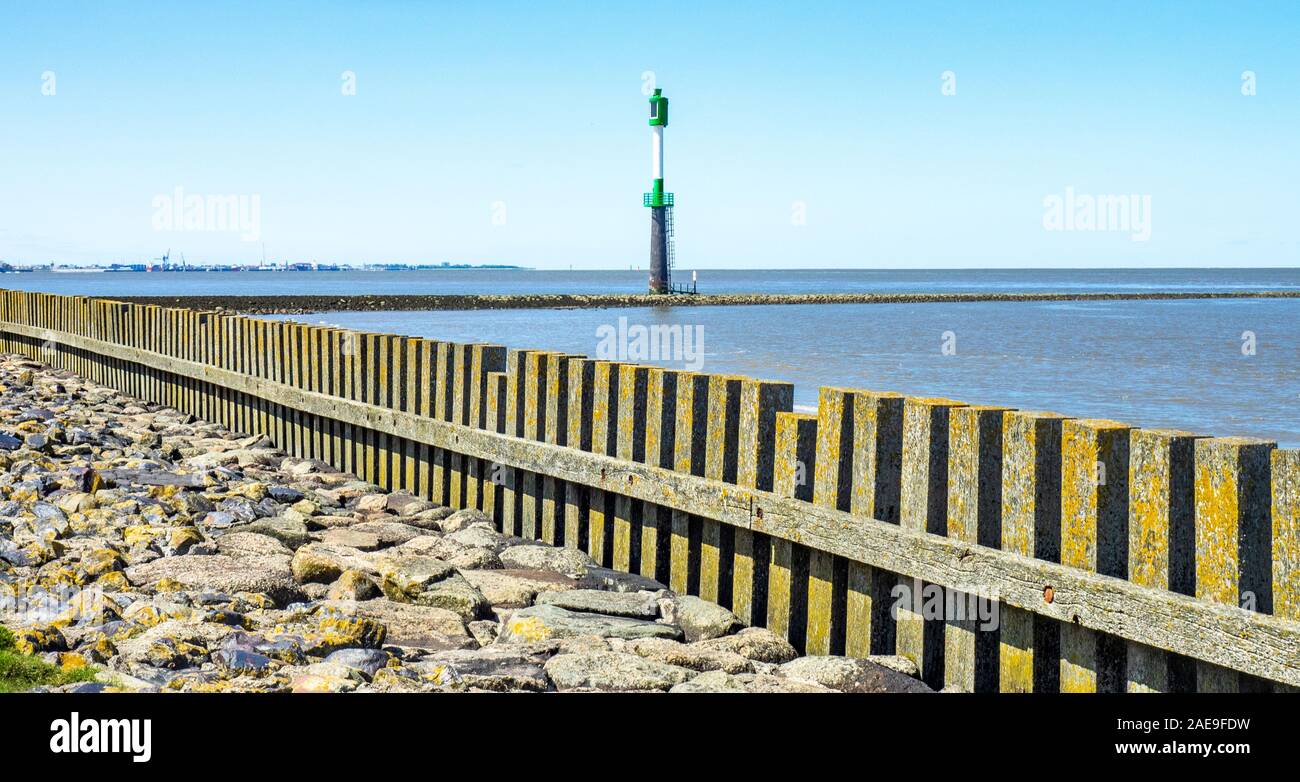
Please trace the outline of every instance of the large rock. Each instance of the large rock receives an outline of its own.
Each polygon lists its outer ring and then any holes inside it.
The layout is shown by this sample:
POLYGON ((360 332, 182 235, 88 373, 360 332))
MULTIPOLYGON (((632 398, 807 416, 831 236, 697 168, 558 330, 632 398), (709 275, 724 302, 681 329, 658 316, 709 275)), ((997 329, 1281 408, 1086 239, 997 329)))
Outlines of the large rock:
POLYGON ((602 567, 588 567, 585 574, 579 579, 579 588, 618 592, 636 592, 640 591, 657 592, 667 589, 665 585, 651 578, 637 574, 624 572, 602 567))
POLYGON ((813 683, 842 692, 861 693, 897 692, 932 692, 931 688, 909 676, 865 659, 837 656, 809 656, 793 660, 780 666, 779 674, 786 679, 813 683))
POLYGON ((241 532, 259 534, 274 538, 290 549, 295 550, 311 541, 305 522, 300 520, 279 516, 255 521, 242 528, 241 532))
POLYGON ((610 645, 617 651, 624 651, 661 662, 703 672, 712 671, 720 671, 730 674, 750 673, 755 671, 754 662, 736 653, 722 650, 702 648, 698 645, 684 644, 672 640, 657 638, 643 638, 626 641, 613 640, 610 645))
POLYGON ((239 631, 226 625, 205 622, 195 623, 176 620, 169 620, 156 624, 134 638, 122 640, 117 647, 122 661, 147 664, 155 667, 176 668, 199 664, 208 656, 210 650, 218 649, 221 642, 239 631))
POLYGON ((333 652, 325 658, 325 662, 341 665, 360 672, 367 680, 372 679, 379 670, 387 667, 390 658, 388 654, 378 649, 349 648, 333 652))
POLYGON ((356 525, 332 529, 328 529, 314 536, 323 543, 332 546, 356 549, 362 551, 373 551, 381 547, 381 542, 378 535, 356 530, 356 525))
POLYGON ((507 548, 500 552, 500 558, 504 568, 546 570, 576 577, 584 575, 590 567, 596 567, 595 561, 585 553, 575 549, 554 547, 543 545, 521 545, 507 548))
POLYGON ((493 526, 492 519, 482 512, 475 509, 463 509, 451 513, 443 518, 440 525, 441 529, 447 533, 455 533, 475 525, 482 525, 493 526))
POLYGON ((322 606, 370 618, 384 625, 387 629, 386 643, 396 646, 431 649, 449 649, 473 647, 475 643, 468 633, 464 621, 460 615, 447 609, 396 602, 384 599, 362 601, 328 600, 323 602, 322 606))
POLYGON ((322 543, 311 543, 301 547, 295 551, 292 560, 292 572, 295 579, 300 583, 314 582, 328 584, 334 582, 347 570, 355 570, 377 576, 378 570, 374 562, 365 556, 365 553, 356 549, 322 543))
POLYGON ((584 612, 644 619, 656 619, 659 615, 659 605, 654 595, 646 593, 625 593, 581 589, 572 591, 541 593, 537 597, 537 605, 552 605, 572 611, 584 612))
POLYGON ((287 559, 282 557, 252 557, 236 558, 222 554, 209 555, 185 555, 162 558, 129 568, 124 572, 130 583, 137 586, 152 586, 163 579, 169 579, 187 590, 224 592, 229 594, 249 592, 266 594, 280 606, 302 600, 304 595, 294 579, 287 559))
POLYGON ((341 649, 354 648, 379 649, 387 638, 387 625, 359 611, 336 607, 322 606, 314 614, 315 627, 302 635, 305 650, 309 655, 326 656, 341 649))
POLYGON ((668 692, 672 693, 741 693, 746 692, 745 681, 736 676, 720 670, 713 670, 697 676, 690 680, 672 687, 668 692))
POLYGON ((402 492, 388 494, 385 500, 385 508, 401 516, 413 516, 421 512, 434 509, 440 507, 434 503, 402 492))
POLYGON ((350 526, 360 522, 362 517, 349 511, 331 509, 331 512, 312 516, 301 519, 311 530, 333 529, 350 526))
POLYGON ((758 693, 836 693, 836 691, 811 682, 795 681, 768 674, 731 674, 721 671, 711 671, 701 674, 685 683, 674 686, 669 692, 674 693, 728 693, 735 692, 758 693))
POLYGON ((376 537, 381 548, 385 548, 402 544, 417 537, 425 535, 426 531, 417 527, 403 523, 377 520, 357 523, 346 528, 354 532, 370 534, 376 537))
POLYGON ((448 650, 427 656, 412 666, 436 681, 454 680, 467 687, 496 691, 547 691, 551 686, 543 668, 532 655, 507 647, 490 647, 476 650, 448 650))
POLYGON ((346 570, 340 576, 329 588, 326 594, 327 599, 354 600, 369 600, 380 596, 382 592, 376 582, 371 576, 356 570, 346 570))
POLYGON ((447 561, 457 554, 465 551, 466 547, 439 535, 424 534, 401 543, 383 554, 390 556, 428 556, 447 561))
MULTIPOLYGON (((489 614, 491 605, 483 594, 466 579, 458 573, 454 573, 449 577, 427 586, 418 594, 409 600, 419 605, 437 607, 453 611, 467 621, 482 618, 489 614)), ((399 600, 410 593, 389 594, 386 589, 385 594, 391 599, 399 600)))
POLYGON ((354 691, 365 680, 359 672, 344 666, 331 663, 320 663, 306 667, 304 672, 293 677, 290 683, 290 690, 294 693, 342 693, 354 691))
POLYGON ((483 525, 474 525, 457 532, 449 534, 447 538, 467 547, 485 548, 498 553, 509 545, 510 539, 499 533, 489 526, 483 525))
POLYGON ((390 600, 444 608, 454 611, 468 621, 484 616, 491 605, 481 592, 447 563, 432 557, 408 557, 385 558, 380 564, 381 589, 390 600))
POLYGON ((278 452, 269 448, 240 448, 223 451, 210 452, 189 458, 185 461, 192 467, 200 469, 210 469, 216 467, 236 464, 242 467, 271 464, 278 452))
POLYGON ((681 637, 680 629, 672 626, 644 620, 570 611, 551 605, 539 605, 514 611, 505 622, 496 643, 528 643, 557 638, 572 638, 584 636, 594 636, 625 639, 655 637, 675 639, 681 637))
POLYGON ((452 509, 445 507, 435 507, 407 516, 401 516, 401 522, 426 530, 437 531, 442 531, 442 521, 453 513, 452 509))
POLYGON ((664 619, 680 626, 688 642, 693 642, 712 639, 727 635, 743 626, 742 622, 730 611, 714 603, 689 595, 679 595, 671 599, 661 600, 660 604, 664 611, 664 619))
POLYGON ((735 634, 698 642, 692 645, 698 649, 722 651, 736 654, 756 662, 773 663, 784 663, 797 657, 798 653, 790 643, 780 636, 765 628, 745 628, 735 634))
POLYGON ((287 559, 292 558, 292 552, 283 543, 276 539, 265 535, 240 531, 229 533, 217 538, 216 544, 219 552, 236 558, 263 557, 280 557, 287 559))
POLYGON ((545 670, 559 690, 586 689, 602 691, 630 691, 667 690, 692 678, 697 672, 630 654, 611 651, 556 655, 545 663, 545 670))
POLYGON ((503 565, 497 554, 490 549, 475 547, 470 547, 461 550, 449 556, 446 561, 451 565, 459 570, 473 570, 502 569, 503 565))
POLYGON ((378 494, 373 494, 360 497, 357 501, 355 507, 357 511, 368 513, 375 512, 380 512, 386 510, 388 498, 386 495, 378 494))
POLYGON ((462 576, 482 592, 488 601, 496 608, 520 608, 532 605, 537 595, 550 592, 557 592, 574 589, 576 582, 569 577, 549 571, 492 569, 486 570, 460 570, 462 576))
POLYGON ((920 678, 920 670, 916 663, 910 658, 900 655, 870 655, 865 658, 872 662, 913 678, 920 678))

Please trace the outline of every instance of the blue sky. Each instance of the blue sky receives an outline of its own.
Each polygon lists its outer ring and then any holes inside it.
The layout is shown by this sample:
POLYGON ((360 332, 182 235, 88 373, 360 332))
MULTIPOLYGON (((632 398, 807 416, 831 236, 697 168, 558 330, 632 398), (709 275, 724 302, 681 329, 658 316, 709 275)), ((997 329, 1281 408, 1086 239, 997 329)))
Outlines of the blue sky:
POLYGON ((410 261, 501 262, 544 268, 641 268, 647 260, 648 216, 639 201, 651 174, 642 75, 649 70, 673 103, 666 143, 666 185, 677 194, 678 259, 684 267, 1295 266, 1300 257, 1295 228, 1300 176, 1300 7, 1293 3, 750 3, 697 2, 685 3, 155 3, 11 3, 0 36, 0 259, 20 263, 137 261, 171 250, 193 262, 256 262, 265 243, 268 258, 352 262, 410 261), (1132 231, 1051 231, 1044 229, 1045 198, 1076 194, 1150 196, 1150 240, 1133 242, 1132 231), (259 241, 237 231, 158 231, 155 200, 180 186, 186 194, 258 196, 259 241), (1242 73, 1255 72, 1256 95, 1242 95, 1242 73), (341 94, 344 71, 355 73, 356 95, 341 94), (956 95, 943 95, 944 71, 955 74, 956 95))

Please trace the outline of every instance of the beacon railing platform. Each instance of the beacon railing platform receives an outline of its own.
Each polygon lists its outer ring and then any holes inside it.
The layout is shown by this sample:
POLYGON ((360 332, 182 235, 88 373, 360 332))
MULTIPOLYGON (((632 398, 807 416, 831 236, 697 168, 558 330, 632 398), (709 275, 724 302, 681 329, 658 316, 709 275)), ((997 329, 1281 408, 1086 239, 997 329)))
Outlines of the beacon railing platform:
POLYGON ((928 683, 965 690, 1037 691, 1290 689, 1300 685, 1300 454, 1257 439, 1219 438, 861 389, 822 388, 817 414, 793 413, 791 384, 596 360, 560 353, 447 342, 80 297, 1 291, 0 346, 244 432, 264 433, 291 454, 324 460, 383 486, 490 513, 503 531, 585 550, 603 565, 639 573, 729 607, 747 622, 772 628, 809 653, 901 654, 914 660, 928 683), (954 610, 970 596, 993 601, 997 620, 954 610))

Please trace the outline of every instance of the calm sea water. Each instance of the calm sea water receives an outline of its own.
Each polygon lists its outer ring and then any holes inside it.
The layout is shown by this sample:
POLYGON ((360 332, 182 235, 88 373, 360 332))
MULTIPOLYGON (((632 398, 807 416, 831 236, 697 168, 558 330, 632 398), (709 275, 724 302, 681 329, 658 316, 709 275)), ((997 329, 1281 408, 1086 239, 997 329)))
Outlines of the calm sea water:
MULTIPOLYGON (((796 405, 814 407, 820 385, 843 385, 1031 409, 1049 409, 1072 416, 1112 418, 1138 426, 1182 428, 1208 434, 1267 437, 1285 446, 1300 446, 1300 302, 1284 300, 1223 300, 1215 301, 1136 301, 1069 303, 1002 303, 754 306, 607 310, 331 313, 296 318, 356 329, 597 355, 602 335, 626 316, 628 325, 677 325, 699 329, 703 337, 702 370, 794 382, 796 405)), ((651 362, 682 368, 687 360, 651 362)))
MULTIPOLYGON (((1137 426, 1182 428, 1207 434, 1267 437, 1294 448, 1300 442, 1300 300, 1193 300, 1092 302, 840 305, 440 312, 328 313, 295 318, 365 330, 597 355, 601 327, 617 327, 621 316, 631 325, 673 325, 702 330, 702 371, 734 373, 795 383, 796 405, 814 407, 820 385, 843 385, 1120 420, 1137 426), (943 353, 945 343, 956 347, 953 355, 943 353)), ((295 293, 637 292, 645 286, 642 272, 454 271, 421 272, 110 274, 0 274, 0 285, 78 294, 295 293)), ((1225 290, 1300 289, 1300 269, 1258 270, 702 271, 700 287, 713 292, 1225 290)), ((655 362, 680 367, 685 361, 655 362)))
MULTIPOLYGON (((304 294, 641 293, 647 285, 645 271, 434 270, 403 272, 247 272, 65 273, 45 272, 0 274, 0 287, 82 295, 259 295, 304 294)), ((1133 291, 1168 290, 1175 291, 1300 289, 1300 269, 990 270, 699 270, 700 292, 719 293, 946 292, 1059 292, 1108 290, 1133 291)), ((674 281, 689 281, 689 272, 677 271, 674 281)))

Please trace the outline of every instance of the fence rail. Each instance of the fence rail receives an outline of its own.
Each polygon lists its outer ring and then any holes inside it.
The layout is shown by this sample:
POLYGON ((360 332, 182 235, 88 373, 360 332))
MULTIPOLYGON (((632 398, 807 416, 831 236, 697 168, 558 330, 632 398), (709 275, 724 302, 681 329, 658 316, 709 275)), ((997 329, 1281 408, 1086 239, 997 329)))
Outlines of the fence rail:
POLYGON ((595 360, 561 353, 447 342, 80 297, 0 290, 0 346, 244 432, 266 434, 291 454, 327 461, 386 487, 488 512, 503 531, 585 550, 602 565, 639 573, 729 607, 747 622, 778 630, 807 653, 902 654, 915 661, 927 683, 967 690, 1037 691, 1290 689, 1300 684, 1300 455, 1270 442, 1131 428, 1125 424, 856 389, 822 388, 816 415, 793 413, 791 384, 595 360), (969 595, 997 601, 996 626, 954 610, 969 595), (899 596, 917 586, 921 601, 899 605, 899 596))

